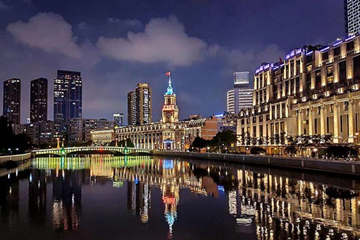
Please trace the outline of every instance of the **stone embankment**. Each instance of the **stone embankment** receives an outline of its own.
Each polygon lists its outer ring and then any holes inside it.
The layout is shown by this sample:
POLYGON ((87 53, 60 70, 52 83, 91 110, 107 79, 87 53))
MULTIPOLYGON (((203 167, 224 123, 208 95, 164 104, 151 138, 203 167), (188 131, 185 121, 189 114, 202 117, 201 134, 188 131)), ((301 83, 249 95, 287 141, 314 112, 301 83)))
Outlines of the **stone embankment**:
POLYGON ((199 159, 216 161, 231 162, 252 165, 290 169, 306 170, 345 175, 360 176, 360 162, 355 161, 335 160, 326 160, 309 158, 299 157, 281 157, 277 156, 257 155, 230 154, 208 153, 184 152, 179 152, 157 151, 153 153, 154 155, 184 158, 199 159))
POLYGON ((3 164, 4 164, 11 161, 14 162, 24 161, 30 159, 32 157, 32 153, 24 153, 26 154, 22 154, 10 155, 0 156, 0 165, 3 164))

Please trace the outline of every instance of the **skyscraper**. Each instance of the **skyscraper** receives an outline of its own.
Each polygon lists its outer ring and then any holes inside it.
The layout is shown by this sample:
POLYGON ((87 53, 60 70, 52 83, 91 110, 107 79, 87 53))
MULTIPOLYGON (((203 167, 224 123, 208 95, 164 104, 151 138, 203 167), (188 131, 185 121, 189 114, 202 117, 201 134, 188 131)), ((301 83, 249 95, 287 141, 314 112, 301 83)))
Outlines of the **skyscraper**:
POLYGON ((130 91, 128 94, 128 125, 136 125, 136 92, 134 91, 130 91))
POLYGON ((14 78, 4 81, 3 92, 3 115, 13 124, 20 124, 20 118, 21 86, 21 80, 19 79, 14 78))
POLYGON ((252 93, 253 91, 249 83, 249 72, 234 72, 233 75, 234 86, 232 90, 227 91, 227 109, 226 111, 230 113, 239 113, 240 110, 244 108, 251 107, 252 105, 252 98, 253 100, 252 93))
POLYGON ((54 119, 57 129, 60 130, 60 129, 64 130, 65 123, 69 120, 75 118, 82 118, 82 80, 80 72, 57 70, 57 77, 54 82, 54 119))
POLYGON ((152 122, 152 101, 151 97, 152 93, 151 89, 147 83, 138 83, 135 92, 136 90, 136 124, 139 125, 148 124, 152 122))
POLYGON ((122 113, 114 113, 113 115, 114 127, 119 127, 124 126, 124 114, 122 113))
POLYGON ((39 78, 31 81, 30 104, 30 119, 31 123, 41 122, 47 120, 47 111, 48 89, 48 80, 44 78, 39 78))
POLYGON ((348 36, 349 35, 353 35, 359 32, 360 32, 360 0, 344 0, 345 14, 345 30, 348 36))
POLYGON ((152 122, 152 99, 151 97, 152 93, 151 89, 147 83, 138 83, 136 88, 135 91, 132 91, 128 93, 128 125, 139 125, 148 124, 152 122))

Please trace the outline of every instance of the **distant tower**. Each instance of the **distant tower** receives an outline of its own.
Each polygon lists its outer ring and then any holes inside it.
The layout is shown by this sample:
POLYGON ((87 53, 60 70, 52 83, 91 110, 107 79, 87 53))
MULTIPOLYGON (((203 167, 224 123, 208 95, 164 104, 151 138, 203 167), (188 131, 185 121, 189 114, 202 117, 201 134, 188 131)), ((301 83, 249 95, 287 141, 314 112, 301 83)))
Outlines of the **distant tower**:
POLYGON ((114 127, 119 127, 124 126, 124 114, 122 113, 114 113, 113 115, 114 127))
POLYGON ((47 121, 47 111, 48 89, 48 80, 44 78, 39 78, 31 81, 30 106, 30 122, 33 123, 44 121, 47 121))
POLYGON ((233 75, 234 87, 228 91, 227 92, 226 98, 227 104, 226 102, 227 109, 226 111, 230 113, 239 113, 241 109, 251 107, 252 105, 252 98, 253 100, 252 94, 253 90, 250 86, 249 79, 249 72, 234 72, 233 75))
POLYGON ((162 110, 162 122, 165 123, 171 123, 178 122, 179 120, 179 111, 178 107, 176 103, 176 95, 173 90, 172 86, 171 77, 171 73, 167 71, 166 76, 168 76, 168 86, 167 91, 164 96, 164 104, 162 110))
POLYGON ((13 124, 20 124, 20 116, 21 94, 21 80, 19 79, 14 78, 4 81, 3 92, 3 115, 9 119, 7 120, 13 124))
POLYGON ((359 32, 360 32, 360 0, 344 0, 345 14, 345 31, 347 35, 353 35, 359 32))

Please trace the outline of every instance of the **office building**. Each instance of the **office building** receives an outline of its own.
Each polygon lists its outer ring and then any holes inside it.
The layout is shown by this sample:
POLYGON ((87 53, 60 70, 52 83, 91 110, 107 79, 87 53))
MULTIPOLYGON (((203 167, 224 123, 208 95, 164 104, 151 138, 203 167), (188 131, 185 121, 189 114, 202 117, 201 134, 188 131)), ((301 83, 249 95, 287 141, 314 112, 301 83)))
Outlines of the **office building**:
POLYGON ((5 81, 4 80, 3 89, 3 115, 9 119, 7 120, 13 124, 20 124, 20 117, 21 95, 21 80, 16 78, 12 78, 5 81))
POLYGON ((82 118, 82 80, 80 72, 57 70, 57 77, 54 82, 54 120, 57 130, 60 132, 64 131, 65 129, 66 122, 74 118, 82 118))
POLYGON ((113 116, 114 127, 119 127, 124 126, 124 114, 122 113, 114 113, 113 116))
POLYGON ((47 121, 47 112, 48 90, 48 80, 44 78, 39 78, 31 81, 30 100, 30 123, 34 123, 43 121, 47 121))
POLYGON ((235 114, 239 113, 241 109, 251 107, 252 105, 252 98, 253 98, 252 94, 253 90, 250 86, 249 77, 249 72, 236 72, 234 73, 233 74, 233 85, 234 83, 233 89, 227 91, 226 99, 227 101, 227 106, 226 111, 229 113, 235 114))
POLYGON ((353 35, 360 32, 360 0, 344 0, 345 12, 345 30, 347 35, 353 35))

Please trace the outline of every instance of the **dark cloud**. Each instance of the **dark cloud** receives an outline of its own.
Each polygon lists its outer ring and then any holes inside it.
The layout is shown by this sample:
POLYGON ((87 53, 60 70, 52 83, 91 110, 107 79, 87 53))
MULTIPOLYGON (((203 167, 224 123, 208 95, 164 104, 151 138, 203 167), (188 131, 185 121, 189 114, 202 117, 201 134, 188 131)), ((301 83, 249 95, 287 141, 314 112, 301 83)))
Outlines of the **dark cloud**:
POLYGON ((56 14, 50 13, 40 13, 33 17, 27 22, 19 21, 14 23, 10 23, 7 27, 7 29, 14 37, 18 41, 30 47, 38 48, 51 53, 60 53, 70 57, 79 58, 82 56, 80 48, 76 43, 73 36, 72 30, 72 26, 64 20, 62 16, 56 14))
POLYGON ((146 24, 144 32, 137 33, 129 32, 128 33, 126 38, 110 38, 100 37, 97 45, 104 55, 111 57, 118 60, 125 60, 146 63, 151 63, 164 62, 174 66, 187 66, 203 58, 203 53, 206 49, 207 45, 203 40, 193 37, 187 35, 183 25, 178 21, 176 17, 173 16, 168 18, 159 18, 151 19, 149 23, 146 24))

